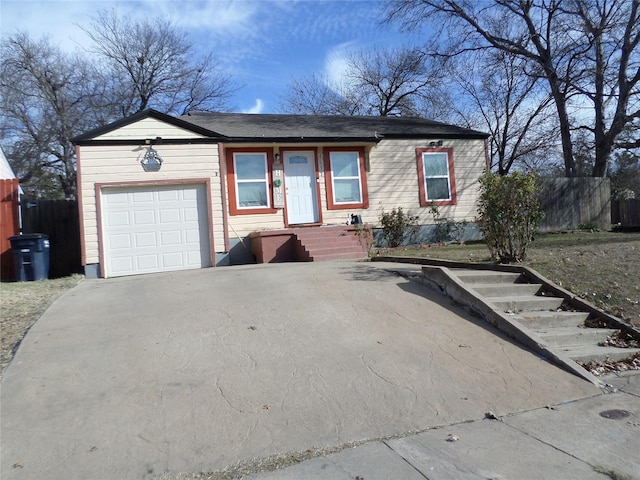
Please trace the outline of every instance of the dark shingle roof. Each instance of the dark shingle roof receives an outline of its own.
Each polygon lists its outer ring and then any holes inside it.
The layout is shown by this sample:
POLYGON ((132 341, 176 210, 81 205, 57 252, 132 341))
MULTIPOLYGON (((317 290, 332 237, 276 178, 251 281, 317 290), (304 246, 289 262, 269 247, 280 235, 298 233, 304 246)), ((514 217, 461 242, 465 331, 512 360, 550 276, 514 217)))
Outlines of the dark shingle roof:
POLYGON ((436 137, 443 138, 468 138, 483 139, 489 136, 482 132, 415 117, 384 117, 263 114, 209 113, 193 113, 178 118, 221 135, 232 141, 281 140, 297 141, 346 140, 360 140, 375 141, 385 137, 400 138, 436 137))
POLYGON ((84 144, 93 143, 97 137, 146 118, 154 118, 203 136, 209 141, 234 142, 285 141, 291 142, 354 141, 376 142, 383 138, 443 138, 484 139, 490 135, 481 132, 416 117, 380 117, 267 114, 209 113, 197 113, 176 117, 150 109, 74 137, 71 141, 76 144, 84 144))

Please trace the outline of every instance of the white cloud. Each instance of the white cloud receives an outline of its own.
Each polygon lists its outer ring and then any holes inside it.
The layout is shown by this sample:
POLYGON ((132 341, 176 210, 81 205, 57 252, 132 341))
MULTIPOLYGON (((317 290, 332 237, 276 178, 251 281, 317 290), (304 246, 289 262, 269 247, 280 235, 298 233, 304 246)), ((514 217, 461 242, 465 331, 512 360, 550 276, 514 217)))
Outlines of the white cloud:
POLYGON ((202 1, 189 0, 185 1, 165 0, 102 0, 98 1, 62 0, 2 0, 0 7, 0 28, 4 34, 11 34, 18 30, 29 32, 32 38, 39 38, 45 35, 49 36, 53 43, 68 51, 77 50, 78 45, 86 44, 87 37, 80 27, 88 27, 99 10, 108 10, 115 8, 122 17, 138 20, 160 17, 169 19, 178 27, 190 32, 197 30, 211 37, 224 37, 229 35, 246 39, 254 34, 259 2, 218 0, 202 1))
POLYGON ((253 114, 259 114, 263 112, 264 108, 264 103, 262 99, 258 98, 257 100, 256 98, 255 104, 250 108, 245 110, 244 109, 242 113, 253 114))
POLYGON ((3 35, 11 35, 18 31, 26 31, 32 39, 37 40, 46 35, 54 45, 59 46, 62 50, 70 52, 78 50, 78 45, 86 45, 88 36, 75 24, 88 25, 90 16, 96 12, 96 4, 91 2, 87 3, 75 1, 39 1, 29 0, 25 1, 9 0, 1 0, 1 6, 0 25, 3 35))
POLYGON ((154 16, 164 16, 170 18, 177 26, 187 30, 196 29, 204 29, 219 34, 227 32, 249 31, 258 7, 258 2, 220 0, 198 1, 193 0, 177 1, 142 0, 137 7, 148 13, 152 12, 154 16))
POLYGON ((344 82, 344 78, 348 65, 347 58, 350 53, 358 49, 358 42, 352 41, 348 41, 340 44, 332 48, 326 55, 324 63, 324 75, 327 79, 331 88, 336 88, 344 82))

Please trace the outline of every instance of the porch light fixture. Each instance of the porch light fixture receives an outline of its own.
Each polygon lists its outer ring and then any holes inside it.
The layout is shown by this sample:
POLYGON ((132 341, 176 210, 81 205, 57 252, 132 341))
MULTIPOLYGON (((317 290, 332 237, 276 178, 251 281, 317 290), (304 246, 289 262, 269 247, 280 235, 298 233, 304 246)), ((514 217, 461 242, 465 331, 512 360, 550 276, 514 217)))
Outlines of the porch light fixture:
POLYGON ((276 153, 274 157, 275 161, 275 163, 280 163, 280 154, 278 153, 276 153))
POLYGON ((140 162, 144 171, 147 172, 156 172, 160 170, 163 161, 159 154, 153 147, 153 143, 160 144, 162 143, 162 137, 157 137, 154 139, 146 139, 145 142, 148 146, 147 150, 143 156, 140 162))
POLYGON ((441 140, 437 140, 439 141, 431 141, 429 144, 430 147, 439 147, 443 145, 443 141, 441 140))

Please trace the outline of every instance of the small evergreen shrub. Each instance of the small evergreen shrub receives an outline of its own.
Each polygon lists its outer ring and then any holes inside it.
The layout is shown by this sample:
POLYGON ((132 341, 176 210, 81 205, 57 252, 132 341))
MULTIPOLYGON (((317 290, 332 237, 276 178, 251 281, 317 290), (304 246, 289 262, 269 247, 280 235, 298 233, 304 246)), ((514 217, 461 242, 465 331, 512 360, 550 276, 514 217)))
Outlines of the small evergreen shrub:
POLYGON ((516 172, 503 176, 486 171, 480 179, 480 197, 478 205, 479 225, 492 256, 502 263, 519 262, 525 260, 527 249, 533 238, 540 220, 543 216, 538 200, 539 186, 535 175, 516 172))

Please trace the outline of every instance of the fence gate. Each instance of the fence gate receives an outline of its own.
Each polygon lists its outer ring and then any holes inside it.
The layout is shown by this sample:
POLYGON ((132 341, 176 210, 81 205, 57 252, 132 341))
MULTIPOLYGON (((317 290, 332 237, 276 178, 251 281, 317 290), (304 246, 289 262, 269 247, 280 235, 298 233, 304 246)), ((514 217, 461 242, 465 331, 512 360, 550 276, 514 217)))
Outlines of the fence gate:
POLYGON ((50 246, 50 258, 49 277, 54 278, 82 272, 80 248, 80 235, 78 209, 78 203, 74 200, 33 200, 23 197, 21 202, 22 222, 22 233, 41 233, 49 236, 50 246))

